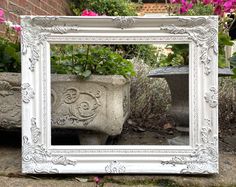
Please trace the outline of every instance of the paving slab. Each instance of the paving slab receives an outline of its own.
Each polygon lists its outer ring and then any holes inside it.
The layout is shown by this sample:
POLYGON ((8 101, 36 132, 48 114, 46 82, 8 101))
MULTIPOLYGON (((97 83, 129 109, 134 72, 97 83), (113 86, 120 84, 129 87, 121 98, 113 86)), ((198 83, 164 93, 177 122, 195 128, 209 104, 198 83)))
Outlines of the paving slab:
POLYGON ((84 183, 78 182, 74 180, 65 180, 47 179, 37 179, 19 178, 15 178, 3 177, 4 176, 0 177, 0 186, 3 187, 71 187, 95 187, 96 185, 95 183, 91 182, 84 183))
POLYGON ((20 148, 12 147, 6 147, 0 146, 0 175, 7 175, 12 174, 16 175, 17 174, 21 174, 21 150, 20 148))
POLYGON ((128 185, 135 184, 137 185, 141 183, 142 184, 148 184, 156 186, 184 186, 182 187, 188 186, 193 187, 197 186, 202 187, 209 187, 213 186, 216 187, 231 186, 235 186, 236 187, 236 154, 226 153, 221 153, 220 156, 220 169, 219 174, 213 175, 137 175, 130 175, 106 176, 104 177, 105 179, 113 181, 113 183, 127 184, 128 185))

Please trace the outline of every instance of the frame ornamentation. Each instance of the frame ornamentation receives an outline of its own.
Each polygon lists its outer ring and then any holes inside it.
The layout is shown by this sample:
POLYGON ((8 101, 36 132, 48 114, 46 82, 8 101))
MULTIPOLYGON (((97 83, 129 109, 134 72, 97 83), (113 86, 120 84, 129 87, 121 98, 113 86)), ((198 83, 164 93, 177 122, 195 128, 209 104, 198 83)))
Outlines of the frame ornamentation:
POLYGON ((218 65, 217 60, 218 46, 217 42, 218 18, 214 16, 188 17, 120 17, 69 17, 63 16, 59 17, 45 16, 22 16, 22 69, 22 173, 29 173, 182 173, 191 174, 195 173, 204 174, 218 173, 218 106, 218 65), (73 44, 77 43, 86 44, 146 44, 155 42, 164 43, 187 43, 190 47, 189 79, 190 131, 190 144, 186 146, 146 146, 142 145, 136 146, 51 146, 51 120, 50 49, 50 44, 73 44))

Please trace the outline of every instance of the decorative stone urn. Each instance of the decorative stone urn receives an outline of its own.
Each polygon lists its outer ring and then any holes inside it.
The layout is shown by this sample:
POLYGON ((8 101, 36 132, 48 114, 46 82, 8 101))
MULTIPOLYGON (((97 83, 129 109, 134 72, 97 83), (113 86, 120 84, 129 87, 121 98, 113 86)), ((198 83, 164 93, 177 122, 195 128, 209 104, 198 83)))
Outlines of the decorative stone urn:
MULTIPOLYGON (((53 128, 60 128, 79 129, 81 130, 79 134, 80 144, 105 144, 107 137, 112 136, 119 135, 123 129, 123 124, 130 112, 130 80, 126 79, 122 76, 115 75, 109 76, 92 75, 88 80, 80 80, 74 75, 60 75, 52 74, 52 81, 51 92, 52 124, 51 122, 53 128)), ((0 128, 10 128, 21 127, 21 81, 20 74, 14 73, 0 73, 0 128)))
MULTIPOLYGON (((172 145, 189 145, 189 67, 187 66, 178 66, 174 67, 163 67, 153 70, 149 73, 148 77, 161 78, 165 78, 169 87, 171 94, 171 106, 168 111, 170 115, 175 121, 176 125, 176 129, 180 132, 180 136, 176 136, 175 138, 171 139, 168 140, 169 144, 172 145)), ((226 76, 233 75, 233 74, 229 68, 219 68, 219 76, 226 76)))

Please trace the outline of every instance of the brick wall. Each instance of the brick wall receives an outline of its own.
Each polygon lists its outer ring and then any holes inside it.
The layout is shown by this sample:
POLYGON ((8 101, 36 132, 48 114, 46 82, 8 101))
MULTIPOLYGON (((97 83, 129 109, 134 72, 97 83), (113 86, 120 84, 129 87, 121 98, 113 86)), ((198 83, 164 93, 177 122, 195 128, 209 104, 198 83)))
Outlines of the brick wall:
POLYGON ((167 7, 165 3, 143 3, 143 4, 140 10, 139 11, 139 15, 142 16, 146 14, 151 14, 160 13, 158 14, 168 13, 168 11, 167 7))
MULTIPOLYGON (((20 23, 20 15, 72 15, 72 13, 69 7, 69 0, 0 0, 0 8, 4 10, 6 14, 6 19, 11 21, 14 22, 20 23)), ((0 35, 1 33, 2 35, 5 30, 4 26, 1 23, 0 28, 0 35)))

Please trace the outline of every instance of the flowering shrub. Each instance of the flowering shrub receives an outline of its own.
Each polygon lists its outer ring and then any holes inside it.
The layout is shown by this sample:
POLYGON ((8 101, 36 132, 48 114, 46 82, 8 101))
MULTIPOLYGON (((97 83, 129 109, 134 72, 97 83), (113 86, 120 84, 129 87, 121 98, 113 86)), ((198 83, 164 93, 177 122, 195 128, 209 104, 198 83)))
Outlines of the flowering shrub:
POLYGON ((88 10, 84 10, 81 15, 82 16, 97 16, 99 15, 95 12, 88 10))
MULTIPOLYGON (((134 3, 130 3, 129 1, 125 0, 89 0, 85 1, 81 0, 74 0, 74 4, 73 11, 77 14, 75 15, 84 16, 99 16, 97 15, 105 16, 103 15, 112 16, 133 16, 137 15, 137 9, 139 5, 134 3)), ((151 45, 145 44, 141 44, 143 45, 111 45, 107 46, 114 52, 119 51, 121 56, 126 59, 130 59, 136 57, 137 57, 145 63, 152 66, 156 66, 156 61, 157 57, 156 52, 156 48, 151 45)))
POLYGON ((179 13, 182 14, 187 13, 189 9, 191 9, 195 6, 200 4, 205 5, 209 5, 213 7, 213 10, 214 14, 222 16, 225 14, 223 13, 230 13, 235 11, 236 7, 236 0, 187 0, 171 0, 169 1, 173 4, 179 4, 179 13))
POLYGON ((5 24, 8 28, 15 30, 16 32, 20 32, 22 28, 21 27, 21 26, 17 24, 13 24, 11 21, 7 21, 5 18, 5 14, 3 10, 1 8, 0 11, 0 22, 1 24, 5 24))
MULTIPOLYGON (((75 14, 79 16, 79 15, 83 15, 83 11, 87 10, 96 12, 96 13, 100 15, 115 16, 133 16, 137 15, 136 11, 137 5, 126 0, 85 0, 87 1, 81 0, 73 0, 73 2, 72 9, 75 14)), ((86 12, 86 16, 92 16, 87 14, 86 12)))
POLYGON ((5 37, 4 38, 0 37, 0 72, 20 72, 20 66, 21 68, 20 61, 20 50, 19 37, 19 33, 21 30, 21 26, 17 24, 13 24, 11 21, 7 21, 5 18, 5 14, 3 10, 1 8, 0 11, 0 24, 4 24, 6 27, 5 37))
POLYGON ((170 0, 172 6, 171 6, 174 14, 187 15, 193 16, 208 15, 218 15, 219 17, 219 32, 218 36, 219 40, 219 57, 218 61, 219 63, 219 67, 229 67, 229 66, 233 67, 232 62, 230 65, 228 62, 225 56, 225 46, 232 46, 233 44, 229 35, 229 31, 232 27, 234 23, 236 20, 236 16, 232 19, 226 14, 232 14, 236 12, 236 0, 170 0))

